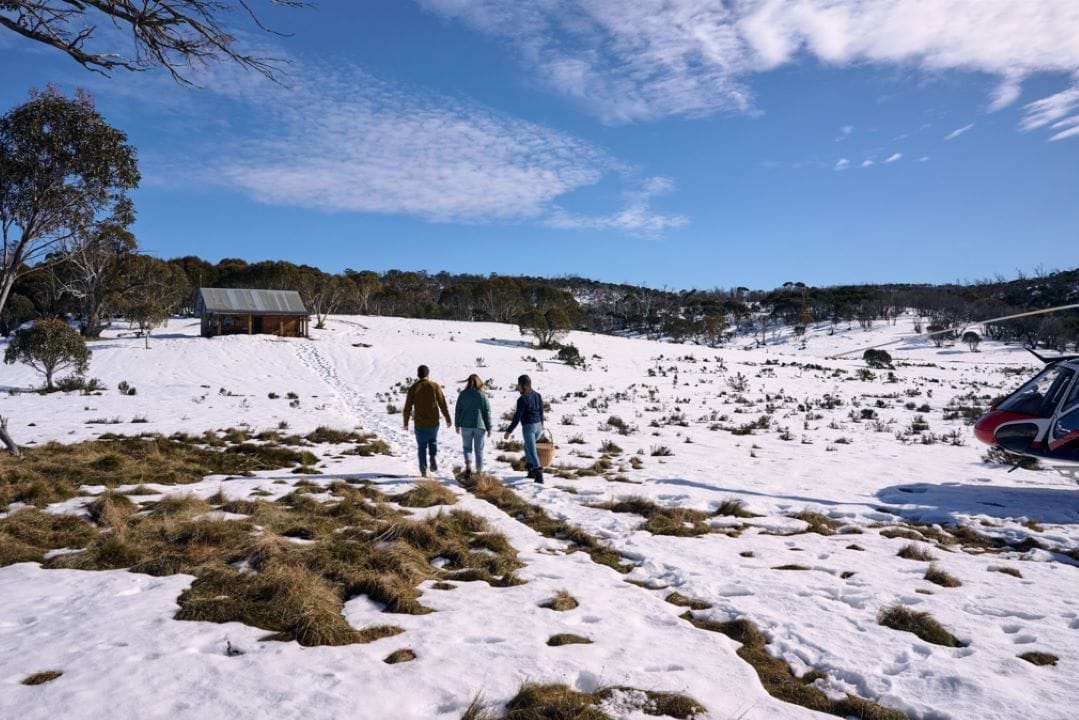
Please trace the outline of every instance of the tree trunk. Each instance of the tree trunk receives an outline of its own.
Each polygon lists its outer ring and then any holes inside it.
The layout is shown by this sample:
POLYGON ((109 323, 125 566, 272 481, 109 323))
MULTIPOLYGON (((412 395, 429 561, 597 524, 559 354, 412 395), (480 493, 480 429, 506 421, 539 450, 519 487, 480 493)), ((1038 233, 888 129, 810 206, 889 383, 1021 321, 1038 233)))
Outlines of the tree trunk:
POLYGON ((9 435, 7 428, 7 418, 0 416, 0 439, 6 447, 9 453, 16 457, 20 457, 21 453, 18 447, 9 435))

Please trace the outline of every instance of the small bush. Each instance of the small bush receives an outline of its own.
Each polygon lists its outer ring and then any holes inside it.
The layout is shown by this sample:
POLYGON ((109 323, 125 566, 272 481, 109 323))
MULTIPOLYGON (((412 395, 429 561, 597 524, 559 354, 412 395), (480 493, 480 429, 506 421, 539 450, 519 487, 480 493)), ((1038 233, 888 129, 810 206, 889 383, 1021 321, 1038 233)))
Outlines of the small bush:
POLYGON ((887 351, 878 349, 869 349, 864 352, 863 356, 863 360, 870 368, 881 369, 893 369, 892 358, 887 351))
POLYGON ((944 587, 952 588, 961 586, 962 582, 936 565, 930 565, 926 572, 924 579, 928 581, 944 587))
POLYGON ((650 453, 651 456, 656 457, 665 457, 674 455, 673 451, 667 446, 652 446, 650 453))
POLYGON ((935 558, 927 549, 918 545, 912 543, 908 543, 901 548, 897 554, 900 558, 919 561, 933 561, 935 558))
POLYGON ((117 388, 121 395, 133 396, 137 394, 136 387, 131 386, 125 379, 118 384, 117 388))
POLYGON ((1059 659, 1058 657, 1052 654, 1041 652, 1026 652, 1017 657, 1037 666, 1044 666, 1048 665, 1055 666, 1059 659))
POLYGON ((410 649, 406 649, 408 648, 395 651, 386 657, 383 661, 387 664, 395 664, 412 661, 412 660, 416 659, 416 654, 410 649))

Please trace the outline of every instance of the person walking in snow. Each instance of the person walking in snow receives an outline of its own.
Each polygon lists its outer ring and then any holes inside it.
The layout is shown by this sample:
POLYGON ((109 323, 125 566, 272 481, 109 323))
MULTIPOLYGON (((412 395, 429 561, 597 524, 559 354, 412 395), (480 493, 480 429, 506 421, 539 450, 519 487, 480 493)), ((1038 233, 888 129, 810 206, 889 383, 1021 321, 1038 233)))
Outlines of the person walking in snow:
POLYGON ((445 398, 441 387, 429 379, 429 368, 425 365, 420 365, 417 370, 418 380, 408 389, 403 414, 404 428, 407 432, 410 419, 415 411, 415 434, 418 446, 418 457, 421 476, 426 477, 429 457, 431 472, 437 472, 437 438, 439 427, 439 411, 444 416, 447 429, 452 425, 445 398))
POLYGON ((455 406, 455 423, 456 431, 462 438, 465 461, 464 479, 469 480, 472 475, 472 453, 475 452, 477 474, 483 472, 483 453, 486 437, 490 437, 491 427, 490 405, 485 392, 485 384, 479 375, 473 373, 467 379, 465 388, 459 393, 455 406))
POLYGON ((536 449, 536 443, 543 429, 543 401, 541 395, 533 390, 531 380, 528 375, 520 375, 518 381, 518 388, 520 395, 517 401, 515 414, 511 424, 503 436, 507 441, 519 423, 521 423, 525 455, 528 466, 528 476, 538 483, 543 483, 542 467, 540 463, 536 449))

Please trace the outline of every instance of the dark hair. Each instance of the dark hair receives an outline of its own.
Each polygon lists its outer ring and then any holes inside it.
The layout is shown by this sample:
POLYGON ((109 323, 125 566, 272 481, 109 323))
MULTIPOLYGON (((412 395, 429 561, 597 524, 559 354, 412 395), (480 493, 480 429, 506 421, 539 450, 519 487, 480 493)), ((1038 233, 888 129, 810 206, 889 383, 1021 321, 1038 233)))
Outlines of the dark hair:
POLYGON ((527 375, 520 375, 517 382, 519 388, 531 388, 531 378, 527 375))
POLYGON ((429 375, 429 368, 425 365, 420 365, 417 370, 417 375, 419 379, 426 379, 429 375))

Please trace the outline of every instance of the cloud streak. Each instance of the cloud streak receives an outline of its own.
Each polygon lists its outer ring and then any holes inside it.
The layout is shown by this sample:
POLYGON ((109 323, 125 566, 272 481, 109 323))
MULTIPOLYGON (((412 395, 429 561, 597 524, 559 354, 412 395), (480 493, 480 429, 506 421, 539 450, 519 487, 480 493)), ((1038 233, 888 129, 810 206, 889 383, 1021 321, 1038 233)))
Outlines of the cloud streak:
POLYGON ((954 130, 944 137, 944 141, 950 141, 955 139, 972 129, 975 125, 971 123, 954 130))
POLYGON ((722 111, 754 112, 754 99, 749 83, 752 76, 810 57, 836 67, 865 63, 894 67, 917 67, 929 71, 976 71, 999 77, 989 108, 1000 109, 1018 99, 1023 78, 1038 72, 1079 72, 1079 4, 1071 0, 932 0, 635 0, 546 0, 537 3, 514 0, 416 0, 429 11, 460 22, 514 46, 523 62, 548 86, 581 104, 606 122, 620 123, 674 116, 700 116, 722 111))
POLYGON ((291 88, 259 82, 221 67, 204 84, 219 102, 237 104, 246 122, 203 150, 206 160, 197 182, 235 189, 262 203, 338 212, 401 214, 429 221, 454 223, 533 222, 553 227, 572 227, 560 205, 564 197, 610 179, 624 186, 625 206, 606 214, 575 216, 576 226, 652 235, 688 222, 687 218, 653 212, 650 201, 668 181, 645 177, 600 147, 568 133, 493 110, 475 102, 388 83, 356 68, 312 67, 294 61, 291 88))

